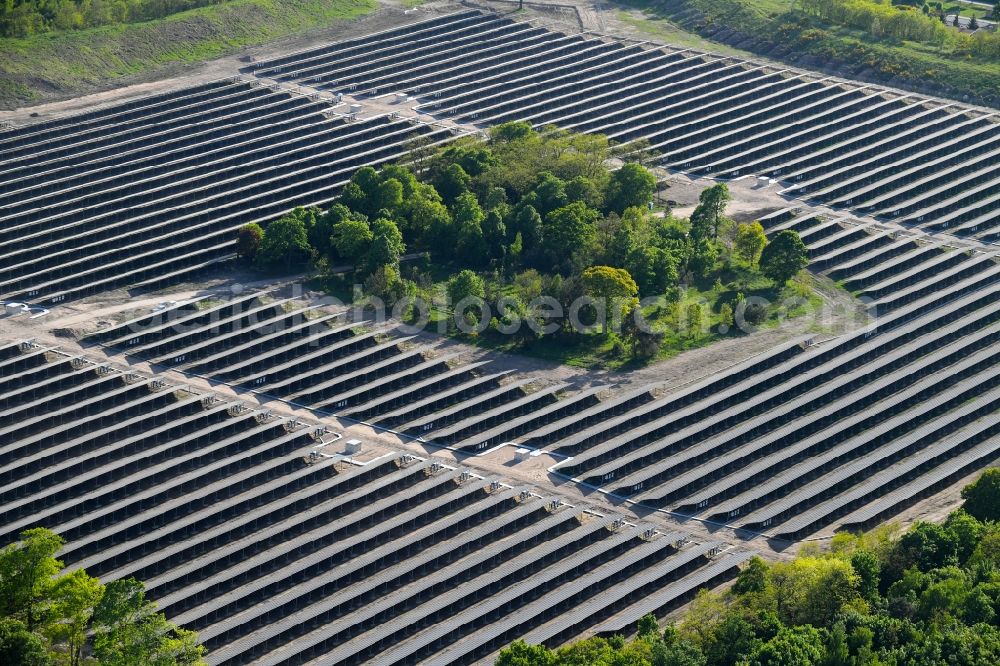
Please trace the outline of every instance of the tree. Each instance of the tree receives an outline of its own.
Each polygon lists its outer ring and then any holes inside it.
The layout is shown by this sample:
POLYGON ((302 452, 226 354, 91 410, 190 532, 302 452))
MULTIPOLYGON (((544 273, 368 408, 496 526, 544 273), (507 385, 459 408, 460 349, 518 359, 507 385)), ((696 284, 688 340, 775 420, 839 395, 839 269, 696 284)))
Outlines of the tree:
MULTIPOLYGON (((472 316, 470 312, 472 303, 462 303, 468 299, 485 299, 486 293, 484 280, 472 271, 466 269, 452 276, 449 280, 447 286, 447 293, 451 306, 456 309, 456 315, 463 317, 467 320, 472 316)), ((477 319, 474 323, 479 323, 477 319)))
POLYGON ((767 587, 768 581, 768 567, 764 560, 758 556, 754 556, 748 561, 746 566, 739 572, 737 579, 733 585, 733 592, 740 595, 760 593, 764 592, 767 587))
POLYGON ((754 628, 742 615, 731 613, 707 635, 707 639, 702 647, 708 662, 713 665, 720 664, 737 664, 749 654, 758 642, 754 628))
POLYGON ((456 256, 460 258, 463 263, 478 268, 484 266, 488 257, 488 249, 481 225, 484 219, 485 215, 474 194, 466 192, 457 197, 452 207, 454 222, 457 231, 456 256))
POLYGON ((372 240, 371 244, 363 263, 366 272, 370 273, 382 266, 387 266, 397 267, 406 247, 403 241, 401 233, 396 224, 391 220, 381 218, 374 221, 371 226, 372 240))
POLYGON ((511 121, 491 127, 489 131, 490 139, 490 143, 506 143, 514 141, 521 141, 535 135, 532 125, 526 121, 511 121))
POLYGON ((468 173, 458 164, 453 163, 446 167, 436 178, 432 183, 437 191, 443 199, 445 203, 451 203, 459 196, 468 191, 472 180, 468 173))
POLYGON ((592 180, 583 176, 577 176, 565 184, 565 193, 569 203, 579 201, 594 209, 600 209, 603 205, 603 193, 597 184, 592 180))
POLYGON ((643 637, 657 635, 659 632, 659 625, 655 616, 651 614, 647 614, 639 618, 637 630, 638 636, 643 637))
POLYGON ((379 189, 381 182, 381 178, 377 171, 371 166, 365 166, 358 169, 352 176, 349 182, 342 191, 340 197, 340 202, 349 209, 369 217, 374 216, 380 208, 379 203, 380 196, 379 189))
POLYGON ((732 306, 728 303, 723 303, 720 308, 719 314, 720 316, 720 332, 726 333, 732 330, 735 323, 734 312, 732 306))
POLYGON ((552 652, 542 645, 530 645, 521 640, 517 640, 508 647, 501 650, 496 661, 496 666, 556 666, 557 662, 552 652))
POLYGON ((646 207, 652 199, 656 191, 656 178, 649 170, 637 163, 627 163, 612 174, 607 188, 605 198, 607 210, 621 214, 626 208, 634 206, 646 207))
POLYGON ((331 236, 331 246, 339 258, 358 264, 368 252, 374 239, 374 235, 368 222, 361 219, 350 217, 333 225, 331 236))
POLYGON ((12 618, 23 622, 28 631, 33 631, 45 622, 55 577, 62 568, 62 563, 54 557, 63 544, 62 538, 45 528, 33 528, 22 532, 20 542, 8 545, 0 553, 0 617, 12 618))
POLYGON ((685 313, 687 325, 687 332, 690 337, 697 337, 701 335, 705 327, 704 309, 700 303, 688 303, 685 313))
POLYGON ((635 247, 629 252, 624 263, 624 267, 634 278, 639 288, 639 292, 641 296, 663 295, 669 287, 677 284, 678 278, 677 262, 674 256, 666 250, 653 246, 635 247))
POLYGON ((808 251, 796 232, 791 230, 783 230, 762 250, 760 261, 761 272, 779 287, 783 286, 800 270, 808 265, 808 251))
POLYGON ((826 642, 826 656, 821 666, 852 666, 852 662, 849 649, 846 630, 843 623, 837 622, 831 631, 826 642))
POLYGON ((736 237, 734 245, 734 249, 737 254, 752 267, 757 265, 763 250, 767 244, 767 239, 761 224, 757 221, 746 224, 740 224, 737 228, 736 237))
POLYGON ((859 580, 859 592, 862 598, 873 604, 878 598, 881 565, 877 556, 867 550, 859 550, 851 556, 851 565, 859 580))
POLYGON ((541 174, 535 187, 525 198, 526 202, 531 205, 543 216, 570 203, 564 182, 549 172, 541 174))
POLYGON ((41 639, 36 635, 28 631, 24 623, 11 618, 0 618, 0 664, 8 664, 12 666, 49 666, 51 660, 41 639))
POLYGON ((603 333, 608 333, 612 316, 617 317, 630 312, 638 305, 638 288, 635 282, 626 270, 607 266, 595 266, 585 269, 581 276, 584 287, 585 293, 596 301, 605 304, 605 315, 603 323, 603 333))
POLYGON ((522 235, 523 251, 533 251, 542 243, 543 225, 541 216, 533 206, 526 204, 515 208, 511 229, 514 233, 522 235))
POLYGON ((811 626, 792 627, 783 627, 775 637, 755 648, 746 661, 747 666, 818 666, 825 653, 824 647, 821 636, 818 630, 811 626))
POLYGON ((421 186, 403 202, 402 213, 407 222, 407 227, 404 231, 408 232, 410 239, 426 247, 433 247, 437 238, 447 235, 452 227, 451 214, 435 190, 428 186, 421 186))
POLYGON ((305 221, 305 211, 298 209, 269 224, 265 230, 264 237, 255 256, 255 264, 267 269, 291 271, 293 267, 301 267, 309 260, 311 253, 305 221))
POLYGON ((1000 468, 992 468, 985 471, 976 481, 962 489, 961 496, 964 501, 963 508, 967 513, 980 521, 1000 521, 1000 468))
POLYGON ((205 649, 198 644, 194 633, 177 627, 166 620, 165 616, 157 610, 154 603, 146 600, 143 584, 130 578, 113 581, 108 584, 100 601, 94 609, 94 652, 102 666, 134 666, 140 664, 154 666, 184 666, 204 663, 201 658, 205 649))
POLYGON ((689 257, 688 266, 692 273, 699 277, 705 277, 714 271, 716 263, 718 259, 718 250, 716 245, 711 239, 703 238, 692 246, 690 258, 689 257))
POLYGON ((237 247, 236 249, 237 259, 241 262, 248 265, 252 264, 261 244, 264 235, 264 231, 257 223, 250 223, 240 228, 237 234, 237 247))
POLYGON ((624 316, 621 332, 622 337, 631 342, 631 353, 634 358, 650 359, 658 354, 666 335, 660 331, 650 330, 648 326, 640 325, 642 315, 640 308, 634 308, 632 312, 624 316))
POLYGON ((387 210, 394 212, 398 210, 403 201, 403 186, 401 182, 394 178, 387 178, 379 183, 373 196, 373 205, 374 211, 387 210))
POLYGON ((95 607, 103 596, 105 589, 99 580, 88 575, 81 569, 77 569, 55 580, 51 593, 53 617, 60 619, 52 623, 45 632, 53 644, 65 644, 70 666, 77 666, 81 664, 89 626, 95 607))
POLYGON ((704 222, 711 228, 713 239, 718 240, 720 223, 726 207, 731 198, 727 185, 723 183, 718 183, 700 192, 699 203, 692 215, 692 224, 694 225, 696 219, 704 222))
POLYGON ((600 214, 579 202, 574 202, 553 211, 546 216, 542 229, 542 249, 548 264, 561 272, 570 273, 577 262, 577 258, 589 252, 594 236, 594 226, 600 214))

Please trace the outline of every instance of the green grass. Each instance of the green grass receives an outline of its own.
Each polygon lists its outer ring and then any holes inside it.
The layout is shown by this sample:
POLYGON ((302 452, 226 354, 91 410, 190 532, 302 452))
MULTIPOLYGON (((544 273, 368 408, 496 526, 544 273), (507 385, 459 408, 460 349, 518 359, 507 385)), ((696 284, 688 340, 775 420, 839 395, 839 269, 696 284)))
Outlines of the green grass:
MULTIPOLYGON (((746 335, 741 331, 720 332, 720 309, 723 303, 730 302, 735 294, 732 281, 739 282, 738 289, 748 298, 760 296, 775 304, 769 308, 767 318, 758 328, 775 328, 785 321, 817 312, 824 303, 816 290, 815 277, 804 271, 781 290, 776 290, 770 282, 758 276, 747 280, 745 272, 731 272, 721 276, 726 282, 720 290, 712 283, 691 284, 684 292, 679 307, 683 308, 692 303, 701 303, 705 309, 707 329, 699 333, 681 332, 667 322, 668 305, 664 298, 644 308, 643 315, 652 327, 665 333, 663 344, 654 359, 633 360, 627 350, 624 354, 615 353, 615 343, 618 338, 613 334, 595 333, 545 336, 526 345, 518 345, 510 337, 488 331, 474 337, 450 330, 445 334, 481 348, 531 357, 567 365, 589 369, 628 370, 671 358, 687 350, 703 347, 724 339, 746 335), (782 305, 791 301, 791 306, 782 305)), ((452 315, 441 308, 432 313, 432 324, 452 315)))
MULTIPOLYGON (((618 0, 623 6, 642 10, 642 14, 625 13, 624 21, 652 38, 684 46, 699 47, 698 40, 710 40, 709 50, 731 53, 732 47, 719 41, 719 36, 729 37, 735 31, 754 53, 808 67, 818 64, 836 67, 837 73, 847 78, 862 76, 892 85, 912 88, 961 99, 968 95, 969 101, 995 105, 1000 104, 1000 61, 972 56, 966 51, 958 32, 942 46, 875 38, 869 34, 826 23, 795 10, 793 0, 618 0)), ((968 16, 973 11, 967 6, 962 13, 968 16)), ((958 6, 953 0, 945 7, 958 6)))
POLYGON ((0 38, 0 105, 8 107, 54 94, 65 95, 89 91, 121 77, 137 75, 162 68, 204 61, 230 54, 243 47, 259 44, 365 15, 377 7, 377 0, 232 0, 226 3, 198 8, 153 21, 34 36, 22 39, 0 38))

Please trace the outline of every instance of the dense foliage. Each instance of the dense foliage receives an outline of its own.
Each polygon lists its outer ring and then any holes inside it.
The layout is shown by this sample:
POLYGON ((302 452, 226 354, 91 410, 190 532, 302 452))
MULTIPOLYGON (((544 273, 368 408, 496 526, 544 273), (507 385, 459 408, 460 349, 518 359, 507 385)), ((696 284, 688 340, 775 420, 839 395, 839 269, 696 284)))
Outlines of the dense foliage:
POLYGON ((754 557, 726 592, 700 592, 675 629, 672 625, 661 634, 652 615, 641 619, 635 640, 593 638, 556 650, 517 642, 501 652, 496 664, 504 666, 620 666, 994 666, 1000 663, 1000 560, 1000 496, 996 493, 1000 469, 991 469, 965 491, 966 506, 950 514, 942 525, 919 522, 901 536, 895 536, 891 525, 863 535, 837 534, 826 552, 807 544, 793 561, 772 563, 754 557), (982 522, 965 510, 973 508, 995 518, 982 522))
POLYGON ((469 324, 465 333, 523 347, 546 335, 593 336, 624 352, 629 342, 633 356, 655 356, 664 335, 635 324, 635 313, 652 306, 659 326, 694 339, 706 335, 711 320, 735 334, 737 319, 757 326, 767 315, 767 309, 746 299, 757 289, 775 297, 806 262, 805 249, 793 231, 785 233, 797 242, 776 255, 781 266, 773 270, 763 229, 756 223, 737 225, 724 216, 730 193, 724 183, 707 188, 689 221, 653 207, 658 184, 652 172, 630 158, 645 152, 641 144, 614 148, 604 136, 570 133, 551 128, 539 133, 526 123, 516 122, 493 127, 487 141, 465 137, 436 150, 415 145, 411 164, 359 168, 328 211, 297 209, 262 232, 256 225, 244 228, 238 235, 238 257, 262 269, 289 272, 314 267, 329 274, 351 269, 367 295, 391 304, 405 297, 447 295, 446 308, 454 309, 466 295, 486 299, 492 308, 488 315, 464 302, 457 321, 469 324), (712 301, 684 303, 684 286, 698 283, 712 291, 712 301), (406 254, 429 256, 429 261, 400 264, 406 254), (533 306, 546 296, 562 313, 533 306), (574 326, 573 313, 579 314, 582 326, 574 326), (470 275, 478 278, 475 290, 470 275))
POLYGON ((59 536, 42 527, 23 531, 20 541, 0 549, 0 664, 26 666, 85 666, 89 664, 104 666, 194 666, 203 664, 204 648, 198 644, 196 633, 172 625, 145 596, 143 584, 133 579, 116 580, 104 585, 81 569, 61 573, 64 564, 55 557, 63 542, 59 536))
POLYGON ((197 7, 220 3, 225 0, 0 0, 0 36, 11 37, 25 37, 35 34, 63 30, 70 30, 150 20, 197 7))

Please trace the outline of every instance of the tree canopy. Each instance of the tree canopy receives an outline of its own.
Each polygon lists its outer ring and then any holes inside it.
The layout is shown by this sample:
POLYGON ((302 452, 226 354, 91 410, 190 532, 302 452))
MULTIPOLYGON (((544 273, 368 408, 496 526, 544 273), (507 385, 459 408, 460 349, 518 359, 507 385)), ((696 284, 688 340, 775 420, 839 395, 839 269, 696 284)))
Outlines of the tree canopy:
POLYGON ((791 230, 782 230, 763 249, 760 256, 760 263, 761 271, 777 285, 783 285, 808 264, 808 253, 805 246, 797 233, 791 230))
POLYGON ((146 598, 142 583, 132 579, 111 581, 106 586, 80 568, 63 573, 63 563, 54 557, 64 543, 59 536, 44 528, 32 528, 21 533, 21 539, 0 549, 0 664, 47 666, 57 664, 115 666, 200 666, 205 649, 199 644, 195 633, 175 626, 146 598))
POLYGON ((449 334, 481 336, 480 343, 527 350, 535 346, 606 349, 605 357, 620 364, 631 360, 653 359, 669 346, 676 350, 706 343, 718 336, 738 335, 780 311, 784 279, 774 288, 767 277, 801 267, 776 247, 760 262, 768 242, 759 223, 738 225, 724 216, 730 193, 722 182, 705 189, 690 221, 653 206, 658 180, 636 157, 649 158, 649 151, 640 144, 612 145, 607 138, 514 122, 491 128, 488 139, 462 137, 436 148, 415 144, 410 163, 359 167, 327 210, 297 209, 259 231, 249 226, 238 233, 237 256, 268 272, 313 269, 322 283, 340 286, 339 293, 357 293, 348 281, 363 286, 362 299, 418 298, 447 310, 448 279, 470 270, 483 281, 491 313, 474 332, 456 324, 472 312, 444 319, 449 334), (596 306, 572 309, 577 298, 601 296, 594 280, 596 268, 637 288, 627 296, 616 295, 610 325, 577 327, 571 312, 596 315, 596 306), (528 297, 518 292, 518 275, 541 275, 543 290, 528 297), (740 308, 739 299, 764 292, 773 305, 740 308), (687 290, 712 293, 706 302, 684 302, 687 290), (543 296, 548 300, 544 307, 532 302, 543 296))

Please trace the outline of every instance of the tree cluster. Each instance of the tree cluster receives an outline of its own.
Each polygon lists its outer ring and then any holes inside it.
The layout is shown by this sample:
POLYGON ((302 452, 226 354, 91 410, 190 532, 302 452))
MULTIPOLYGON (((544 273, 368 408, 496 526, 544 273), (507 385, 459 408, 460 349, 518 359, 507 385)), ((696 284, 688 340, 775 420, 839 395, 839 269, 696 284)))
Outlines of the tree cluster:
POLYGON ((920 522, 899 537, 890 525, 862 535, 839 533, 825 552, 805 545, 793 561, 770 563, 754 557, 728 590, 720 593, 700 592, 676 628, 668 627, 661 637, 654 616, 640 620, 635 640, 593 638, 557 650, 517 643, 502 651, 496 664, 506 666, 618 665, 641 666, 994 666, 1000 659, 1000 469, 992 469, 963 491, 964 507, 950 514, 942 525, 920 522))
MULTIPOLYGON (((658 297, 677 302, 681 286, 693 280, 711 283, 736 263, 751 275, 767 276, 780 288, 807 263, 805 249, 794 232, 784 232, 770 245, 759 223, 736 225, 724 216, 730 196, 725 183, 706 188, 690 221, 652 211, 658 184, 654 174, 633 159, 649 157, 642 143, 613 147, 604 136, 572 133, 550 127, 538 132, 527 123, 513 122, 493 127, 487 140, 465 137, 437 149, 411 144, 411 162, 381 168, 364 167, 355 172, 334 205, 325 211, 298 209, 264 229, 250 224, 238 233, 237 254, 244 262, 265 270, 288 272, 313 266, 326 270, 354 269, 355 281, 364 281, 366 294, 388 300, 415 295, 432 283, 399 265, 404 253, 429 256, 435 272, 447 271, 453 278, 447 289, 451 308, 459 304, 458 294, 504 299, 504 308, 488 321, 480 321, 475 309, 462 307, 460 315, 481 333, 515 330, 514 322, 546 320, 558 334, 574 335, 566 317, 572 303, 585 296, 595 302, 581 311, 582 319, 603 323, 594 330, 611 336, 609 319, 621 324, 635 356, 654 356, 663 338, 634 325, 634 310, 641 298, 658 297), (561 305, 562 319, 532 311, 531 302, 543 294, 561 305), (473 283, 467 273, 478 275, 483 287, 469 290, 473 283)), ((707 316, 701 306, 688 305, 665 318, 700 331, 707 316)), ((739 304, 737 289, 721 312, 730 329, 739 304)), ((519 342, 526 344, 537 338, 541 326, 520 333, 519 342)))
POLYGON ((943 43, 948 37, 946 30, 940 21, 930 17, 910 4, 895 5, 874 0, 799 0, 800 7, 805 11, 837 24, 865 31, 875 37, 888 37, 898 40, 906 40, 937 44, 943 43))
POLYGON ((20 541, 0 549, 0 664, 23 666, 201 666, 204 652, 195 633, 177 627, 168 621, 146 597, 142 583, 133 579, 116 580, 104 585, 81 568, 61 574, 64 564, 55 557, 63 542, 59 536, 42 527, 23 531, 20 541))

